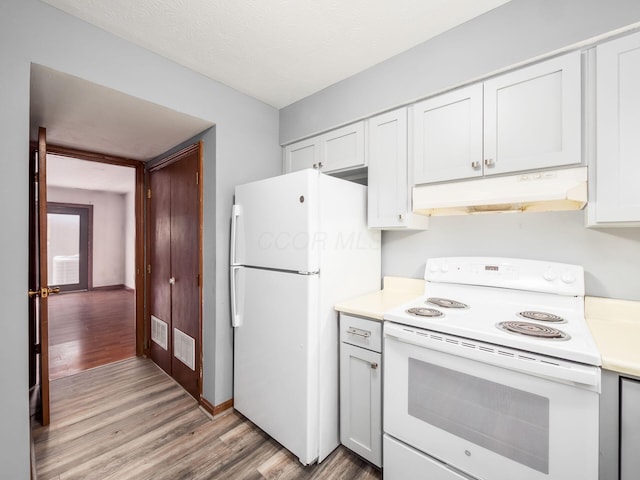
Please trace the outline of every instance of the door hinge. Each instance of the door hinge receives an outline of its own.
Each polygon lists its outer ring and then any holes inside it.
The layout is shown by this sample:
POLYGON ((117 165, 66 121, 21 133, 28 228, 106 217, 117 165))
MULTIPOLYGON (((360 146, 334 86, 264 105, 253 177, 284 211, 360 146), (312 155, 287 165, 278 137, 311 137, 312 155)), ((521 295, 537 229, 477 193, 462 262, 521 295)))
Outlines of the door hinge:
POLYGON ((147 274, 151 274, 151 266, 149 263, 147 266, 147 274))
POLYGON ((34 177, 33 179, 34 183, 38 183, 39 181, 39 176, 38 172, 36 172, 34 173, 34 177))
POLYGON ((199 183, 199 172, 196 172, 196 185, 200 184, 199 183))
POLYGON ((33 346, 33 353, 36 354, 40 354, 41 352, 41 344, 36 344, 34 345, 33 346))
POLYGON ((147 197, 149 200, 152 196, 151 190, 150 187, 147 191, 147 197))

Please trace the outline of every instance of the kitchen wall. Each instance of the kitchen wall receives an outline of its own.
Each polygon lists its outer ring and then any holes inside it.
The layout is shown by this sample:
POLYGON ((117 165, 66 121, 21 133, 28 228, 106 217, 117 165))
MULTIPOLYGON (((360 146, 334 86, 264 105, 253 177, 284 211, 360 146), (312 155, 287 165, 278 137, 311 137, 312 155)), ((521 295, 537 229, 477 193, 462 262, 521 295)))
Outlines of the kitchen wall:
POLYGON ((215 138, 205 147, 214 149, 214 154, 208 156, 204 167, 205 203, 204 211, 205 233, 204 283, 205 295, 203 330, 207 332, 204 346, 203 387, 207 400, 216 404, 231 398, 232 338, 228 308, 228 274, 227 247, 229 235, 229 211, 234 184, 275 175, 280 172, 281 156, 278 140, 278 112, 273 108, 59 11, 37 0, 1 0, 0 7, 0 134, 0 202, 8 207, 0 211, 0 224, 4 225, 0 259, 4 272, 0 282, 4 344, 0 352, 0 376, 3 394, 0 398, 0 478, 29 479, 28 343, 27 303, 28 229, 29 88, 31 63, 36 63, 211 122, 216 124, 215 138))
MULTIPOLYGON (((125 252, 127 244, 133 244, 135 237, 127 237, 126 222, 127 217, 125 195, 117 193, 55 187, 49 187, 47 192, 48 196, 48 201, 55 202, 93 205, 93 287, 117 285, 125 284, 127 267, 125 262, 126 258, 125 252)), ((132 258, 133 265, 129 265, 130 270, 136 266, 133 258, 132 258)), ((130 235, 136 232, 130 230, 130 235)))
MULTIPOLYGON (((636 0, 514 0, 414 48, 280 110, 280 142, 284 144, 412 101, 457 85, 463 84, 496 71, 633 24, 640 21, 640 3, 636 0)), ((430 230, 423 232, 383 232, 383 274, 422 277, 426 258, 445 255, 499 255, 575 263, 585 266, 587 295, 640 300, 640 290, 635 286, 640 275, 640 228, 588 229, 584 227, 584 212, 499 214, 431 219, 430 230)))

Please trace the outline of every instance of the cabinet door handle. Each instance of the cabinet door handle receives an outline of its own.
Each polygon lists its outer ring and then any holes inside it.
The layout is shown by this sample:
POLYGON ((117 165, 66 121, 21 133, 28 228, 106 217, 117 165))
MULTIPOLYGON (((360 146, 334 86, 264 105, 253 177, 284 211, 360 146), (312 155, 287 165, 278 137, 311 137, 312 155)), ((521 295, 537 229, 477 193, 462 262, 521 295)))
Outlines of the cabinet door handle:
POLYGON ((371 369, 375 369, 374 370, 378 368, 378 363, 374 362, 372 362, 370 363, 371 369))
POLYGON ((319 168, 317 167, 319 166, 315 163, 314 163, 312 168, 315 169, 319 168))
POLYGON ((347 333, 365 338, 369 338, 371 336, 371 332, 353 327, 349 327, 347 331, 347 333))
POLYGON ((323 168, 323 163, 321 162, 318 163, 318 168, 321 169, 323 168))
POLYGON ((176 281, 177 280, 173 277, 172 276, 169 280, 169 284, 172 285, 174 285, 176 281))
POLYGON ((473 161, 471 164, 472 168, 475 169, 479 169, 481 167, 481 163, 478 161, 473 161))
POLYGON ((484 160, 484 164, 489 167, 491 167, 495 165, 495 161, 491 158, 488 158, 484 160))

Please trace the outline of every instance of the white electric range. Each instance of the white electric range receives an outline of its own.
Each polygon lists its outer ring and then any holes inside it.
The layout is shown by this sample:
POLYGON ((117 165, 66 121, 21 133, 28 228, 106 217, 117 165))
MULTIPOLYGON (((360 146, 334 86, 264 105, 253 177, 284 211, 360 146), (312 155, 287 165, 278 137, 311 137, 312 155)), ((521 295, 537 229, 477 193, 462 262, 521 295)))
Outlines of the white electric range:
POLYGON ((531 260, 478 257, 429 258, 425 267, 425 295, 385 314, 384 429, 384 479, 403 478, 465 478, 494 480, 518 478, 559 480, 569 478, 598 479, 598 412, 600 385, 600 356, 584 317, 584 272, 581 266, 531 260))

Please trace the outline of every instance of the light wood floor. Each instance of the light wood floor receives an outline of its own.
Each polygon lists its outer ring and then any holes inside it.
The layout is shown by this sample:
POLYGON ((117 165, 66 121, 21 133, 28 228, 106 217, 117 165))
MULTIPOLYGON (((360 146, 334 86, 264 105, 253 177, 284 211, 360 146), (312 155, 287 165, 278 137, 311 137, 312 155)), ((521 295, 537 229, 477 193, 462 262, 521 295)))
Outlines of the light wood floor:
POLYGON ((303 467, 294 456, 231 408, 212 419, 200 409, 192 397, 148 359, 133 358, 56 380, 51 383, 51 423, 49 427, 34 426, 33 431, 38 480, 55 479, 111 480, 274 479, 323 479, 368 480, 381 478, 380 472, 341 446, 320 464, 303 467))
POLYGON ((98 366, 135 356, 135 310, 134 291, 122 289, 67 293, 49 296, 49 371, 50 379, 55 379, 98 366))

